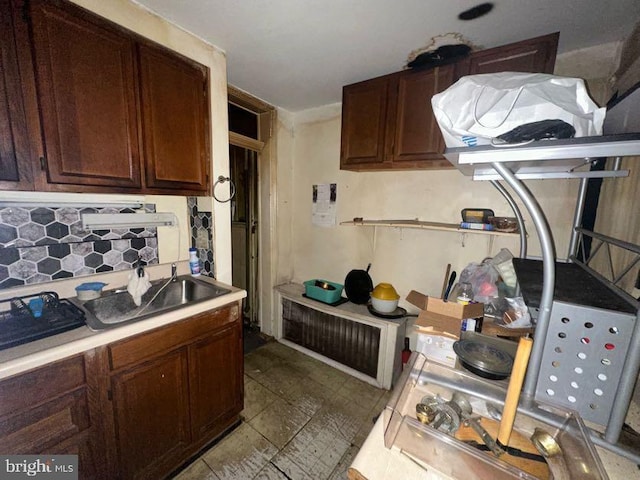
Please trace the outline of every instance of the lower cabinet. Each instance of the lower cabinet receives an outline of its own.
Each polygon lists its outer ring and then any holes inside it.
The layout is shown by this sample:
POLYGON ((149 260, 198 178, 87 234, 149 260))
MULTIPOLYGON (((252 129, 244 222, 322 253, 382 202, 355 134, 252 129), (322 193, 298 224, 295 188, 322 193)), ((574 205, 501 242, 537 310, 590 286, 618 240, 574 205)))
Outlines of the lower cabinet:
POLYGON ((238 304, 232 304, 167 325, 4 380, 0 381, 0 451, 4 454, 75 454, 79 456, 79 479, 164 479, 208 444, 238 422, 243 405, 243 362, 242 329, 238 304))
POLYGON ((91 412, 92 408, 89 404, 91 385, 87 384, 91 378, 86 374, 93 360, 91 356, 78 355, 5 380, 0 382, 0 452, 5 455, 48 454, 78 454, 81 479, 107 478, 102 476, 103 472, 98 422, 91 412))
POLYGON ((243 405, 243 370, 236 367, 243 364, 242 330, 240 321, 235 324, 225 328, 209 336, 189 347, 188 353, 191 418, 191 427, 192 435, 195 441, 202 441, 217 435, 229 426, 235 420, 243 405))
POLYGON ((123 478, 160 478, 160 474, 181 461, 190 442, 187 359, 185 350, 178 350, 112 378, 113 406, 116 434, 116 439, 120 468, 123 478))

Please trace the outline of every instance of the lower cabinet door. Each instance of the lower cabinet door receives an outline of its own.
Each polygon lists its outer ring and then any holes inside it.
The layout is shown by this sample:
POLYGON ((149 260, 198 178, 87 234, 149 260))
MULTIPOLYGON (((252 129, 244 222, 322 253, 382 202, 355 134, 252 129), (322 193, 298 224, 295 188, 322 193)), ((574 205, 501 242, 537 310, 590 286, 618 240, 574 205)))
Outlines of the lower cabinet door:
POLYGON ((242 328, 240 321, 236 321, 232 325, 217 332, 196 343, 189 347, 190 383, 191 417, 194 440, 205 439, 209 440, 232 424, 243 407, 243 379, 242 328))
POLYGON ((112 377, 112 386, 117 448, 121 471, 125 479, 162 478, 180 464, 190 441, 188 402, 188 388, 187 355, 186 348, 168 354, 112 377))
MULTIPOLYGON (((88 410, 86 389, 83 387, 33 408, 28 408, 22 412, 0 418, 0 452, 5 455, 49 455, 66 454, 79 455, 78 479, 85 480, 104 478, 96 465, 97 453, 91 438, 92 427, 88 410)), ((30 397, 26 396, 23 401, 28 406, 30 397)))

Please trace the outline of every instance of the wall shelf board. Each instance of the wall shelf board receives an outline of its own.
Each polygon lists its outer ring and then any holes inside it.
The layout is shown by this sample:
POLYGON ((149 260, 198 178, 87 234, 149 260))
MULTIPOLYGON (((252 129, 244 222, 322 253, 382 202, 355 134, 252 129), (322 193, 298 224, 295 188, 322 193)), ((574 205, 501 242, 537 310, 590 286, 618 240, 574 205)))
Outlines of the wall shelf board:
POLYGON ((520 237, 518 232, 512 233, 493 231, 466 229, 460 228, 459 224, 451 223, 432 222, 416 220, 357 220, 340 222, 340 225, 353 226, 379 227, 411 228, 451 232, 466 234, 475 234, 495 236, 520 237))

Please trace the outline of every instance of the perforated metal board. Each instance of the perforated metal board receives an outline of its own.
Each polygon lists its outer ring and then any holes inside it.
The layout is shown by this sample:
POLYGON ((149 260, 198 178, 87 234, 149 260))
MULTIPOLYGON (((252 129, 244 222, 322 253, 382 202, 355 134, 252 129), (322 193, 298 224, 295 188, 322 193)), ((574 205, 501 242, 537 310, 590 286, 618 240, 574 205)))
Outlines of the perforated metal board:
POLYGON ((602 425, 607 424, 623 368, 635 320, 635 315, 626 313, 558 301, 554 301, 535 395, 536 400, 563 406, 576 411, 586 420, 602 425))

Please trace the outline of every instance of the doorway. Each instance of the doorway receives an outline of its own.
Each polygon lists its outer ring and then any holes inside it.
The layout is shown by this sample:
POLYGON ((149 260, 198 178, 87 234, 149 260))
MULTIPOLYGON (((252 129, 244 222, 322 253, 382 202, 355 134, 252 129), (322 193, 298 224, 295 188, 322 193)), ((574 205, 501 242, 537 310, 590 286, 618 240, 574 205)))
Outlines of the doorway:
POLYGON ((258 152, 245 147, 229 144, 230 175, 236 189, 235 195, 231 202, 232 265, 232 271, 233 285, 247 291, 247 296, 244 300, 243 307, 243 322, 250 330, 259 329, 258 310, 258 224, 258 152))
POLYGON ((273 107, 229 85, 228 91, 229 145, 230 176, 236 187, 236 195, 230 205, 231 221, 232 285, 245 289, 248 293, 243 305, 243 319, 245 323, 245 333, 272 334, 272 316, 273 304, 271 292, 275 282, 272 250, 275 213, 272 197, 275 187, 275 139, 272 134, 277 115, 273 107))

